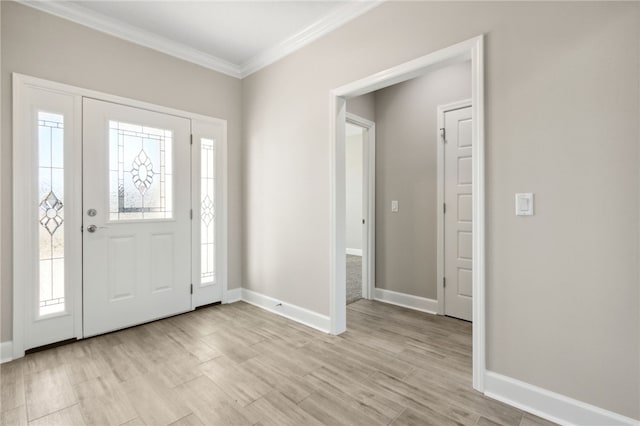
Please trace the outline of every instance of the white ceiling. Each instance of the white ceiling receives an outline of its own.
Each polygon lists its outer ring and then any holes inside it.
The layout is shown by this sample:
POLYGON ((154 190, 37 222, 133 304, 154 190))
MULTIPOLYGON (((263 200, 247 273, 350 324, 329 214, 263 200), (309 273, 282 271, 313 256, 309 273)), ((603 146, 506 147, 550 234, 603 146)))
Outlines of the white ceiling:
POLYGON ((359 0, 321 1, 309 0, 287 1, 193 1, 186 0, 154 1, 38 1, 23 0, 22 3, 93 28, 164 52, 237 77, 243 77, 283 57, 378 5, 381 0, 359 0))
POLYGON ((337 2, 198 2, 191 1, 145 2, 75 1, 73 3, 142 29, 190 46, 209 54, 239 65, 243 64, 261 51, 300 31, 341 4, 337 2))

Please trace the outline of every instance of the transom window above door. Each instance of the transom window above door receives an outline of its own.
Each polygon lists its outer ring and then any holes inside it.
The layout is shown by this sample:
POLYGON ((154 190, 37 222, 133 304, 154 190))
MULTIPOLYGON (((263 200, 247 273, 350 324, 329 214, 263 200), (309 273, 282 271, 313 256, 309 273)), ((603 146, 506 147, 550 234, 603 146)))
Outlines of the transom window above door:
POLYGON ((109 121, 109 221, 157 219, 173 219, 173 191, 172 148, 173 138, 172 131, 116 121, 109 121))

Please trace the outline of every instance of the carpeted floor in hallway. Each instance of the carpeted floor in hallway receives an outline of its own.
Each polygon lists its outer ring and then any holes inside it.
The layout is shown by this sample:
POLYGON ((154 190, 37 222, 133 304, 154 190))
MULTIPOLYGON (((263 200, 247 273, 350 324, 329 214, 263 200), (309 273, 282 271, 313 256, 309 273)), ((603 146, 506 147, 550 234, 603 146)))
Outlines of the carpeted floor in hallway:
POLYGON ((346 303, 350 304, 362 298, 362 256, 346 255, 346 285, 347 289, 346 296, 346 303))

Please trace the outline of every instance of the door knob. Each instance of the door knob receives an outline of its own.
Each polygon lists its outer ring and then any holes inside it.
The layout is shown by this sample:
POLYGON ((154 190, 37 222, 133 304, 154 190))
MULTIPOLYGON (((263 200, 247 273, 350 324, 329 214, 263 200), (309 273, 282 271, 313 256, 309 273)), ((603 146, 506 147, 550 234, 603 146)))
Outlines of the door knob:
POLYGON ((105 229, 108 227, 102 226, 90 225, 88 226, 87 227, 87 231, 91 233, 97 232, 96 231, 96 230, 101 229, 105 229))

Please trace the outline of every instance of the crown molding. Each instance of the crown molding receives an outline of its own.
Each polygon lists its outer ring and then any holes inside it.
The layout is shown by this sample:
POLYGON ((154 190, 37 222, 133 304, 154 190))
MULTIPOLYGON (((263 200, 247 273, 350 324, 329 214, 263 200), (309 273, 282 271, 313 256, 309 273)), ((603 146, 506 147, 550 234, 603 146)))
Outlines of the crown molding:
POLYGON ((243 78, 279 60, 349 22, 381 4, 384 0, 367 0, 351 1, 333 11, 294 35, 271 47, 263 50, 241 65, 233 63, 189 46, 141 29, 93 11, 74 3, 59 1, 14 0, 21 4, 62 18, 110 35, 166 54, 236 78, 243 78))
POLYGON ((236 78, 241 78, 239 67, 235 64, 193 48, 189 46, 141 29, 92 11, 73 3, 61 1, 50 1, 16 0, 20 4, 48 13, 110 35, 166 54, 236 78))
POLYGON ((360 0, 356 1, 350 1, 321 18, 299 32, 271 47, 263 50, 244 63, 240 68, 241 77, 243 78, 289 55, 314 41, 344 25, 354 19, 382 4, 386 0, 360 0))

